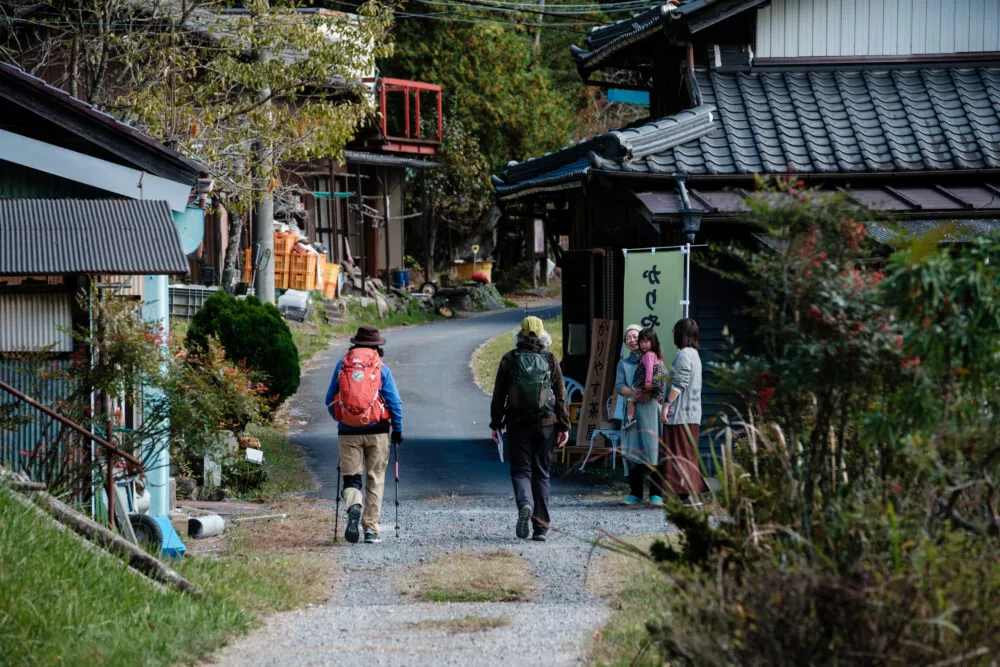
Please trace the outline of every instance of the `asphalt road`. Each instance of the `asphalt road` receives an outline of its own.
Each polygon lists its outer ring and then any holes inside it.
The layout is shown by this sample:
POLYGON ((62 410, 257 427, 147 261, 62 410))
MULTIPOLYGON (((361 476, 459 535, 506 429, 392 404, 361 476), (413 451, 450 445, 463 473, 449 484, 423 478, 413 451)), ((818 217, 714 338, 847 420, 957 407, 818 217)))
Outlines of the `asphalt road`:
MULTIPOLYGON (((524 315, 523 310, 510 310, 420 326, 399 328, 382 334, 387 340, 384 361, 392 370, 404 404, 404 442, 400 449, 400 498, 417 498, 451 494, 484 496, 512 494, 508 465, 500 463, 488 428, 490 399, 473 382, 469 364, 473 351, 488 339, 517 327, 524 315)), ((306 422, 292 440, 306 453, 308 467, 320 484, 319 494, 321 498, 334 499, 337 486, 337 458, 336 424, 329 416, 323 401, 336 363, 346 351, 346 346, 337 346, 323 353, 304 378, 296 396, 298 418, 306 422)), ((544 319, 560 314, 561 306, 553 305, 527 311, 544 319)), ((553 492, 581 490, 570 482, 555 482, 553 492)), ((391 462, 386 495, 391 493, 391 462)))

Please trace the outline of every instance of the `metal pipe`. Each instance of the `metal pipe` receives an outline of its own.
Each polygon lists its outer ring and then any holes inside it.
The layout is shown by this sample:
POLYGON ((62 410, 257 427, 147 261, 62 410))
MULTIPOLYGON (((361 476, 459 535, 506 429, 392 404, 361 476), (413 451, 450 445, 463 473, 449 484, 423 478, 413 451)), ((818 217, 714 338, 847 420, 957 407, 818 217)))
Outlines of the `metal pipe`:
POLYGON ((188 528, 189 535, 193 538, 202 538, 211 536, 223 531, 226 523, 219 514, 212 514, 196 517, 189 517, 188 528))
POLYGON ((64 417, 48 407, 22 393, 3 381, 0 381, 0 388, 48 416, 55 419, 94 442, 102 446, 105 450, 123 458, 133 464, 139 466, 143 465, 139 459, 72 421, 64 417))

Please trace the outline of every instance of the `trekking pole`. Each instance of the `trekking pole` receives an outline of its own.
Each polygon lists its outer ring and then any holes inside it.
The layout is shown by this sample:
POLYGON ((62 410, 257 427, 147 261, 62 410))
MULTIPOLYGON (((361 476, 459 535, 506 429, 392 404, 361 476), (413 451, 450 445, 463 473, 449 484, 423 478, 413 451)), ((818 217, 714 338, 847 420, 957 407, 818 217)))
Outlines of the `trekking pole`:
POLYGON ((396 538, 399 538, 400 531, 399 518, 399 502, 398 493, 399 479, 398 442, 394 446, 395 472, 395 526, 396 538))
POLYGON ((336 543, 339 538, 339 509, 341 497, 341 481, 342 477, 341 472, 341 459, 338 457, 337 474, 337 487, 335 517, 335 527, 334 542, 336 543))

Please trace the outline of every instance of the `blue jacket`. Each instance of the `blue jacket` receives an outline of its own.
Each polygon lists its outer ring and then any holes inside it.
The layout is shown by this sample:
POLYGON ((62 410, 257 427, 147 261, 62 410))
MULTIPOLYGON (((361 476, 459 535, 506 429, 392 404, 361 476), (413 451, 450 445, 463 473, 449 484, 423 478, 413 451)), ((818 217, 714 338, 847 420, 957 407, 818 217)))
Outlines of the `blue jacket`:
MULTIPOLYGON (((384 364, 381 367, 381 385, 380 394, 390 414, 392 430, 402 433, 403 424, 403 407, 401 398, 393 377, 388 366, 384 364)), ((383 421, 359 429, 338 423, 338 432, 364 434, 389 432, 389 421, 383 421)), ((334 415, 334 410, 332 406, 338 393, 339 387, 338 381, 343 362, 341 359, 336 365, 331 382, 326 395, 326 405, 332 418, 334 415)))

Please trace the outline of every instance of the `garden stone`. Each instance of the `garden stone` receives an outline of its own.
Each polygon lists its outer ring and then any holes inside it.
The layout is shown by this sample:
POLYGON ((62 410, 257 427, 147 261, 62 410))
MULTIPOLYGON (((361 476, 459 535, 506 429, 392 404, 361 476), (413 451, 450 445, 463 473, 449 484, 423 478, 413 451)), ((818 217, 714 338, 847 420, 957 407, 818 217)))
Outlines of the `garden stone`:
POLYGON ((179 499, 194 499, 193 493, 197 487, 197 482, 192 478, 181 476, 173 478, 176 485, 176 497, 179 499))

